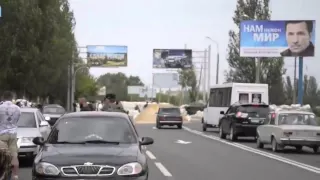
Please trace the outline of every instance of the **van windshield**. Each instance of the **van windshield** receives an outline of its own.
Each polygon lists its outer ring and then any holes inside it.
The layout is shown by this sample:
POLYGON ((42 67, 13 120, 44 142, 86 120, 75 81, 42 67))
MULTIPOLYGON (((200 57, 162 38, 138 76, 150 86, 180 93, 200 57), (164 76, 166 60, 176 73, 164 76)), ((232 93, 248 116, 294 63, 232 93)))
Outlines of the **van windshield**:
POLYGON ((267 117, 270 111, 269 106, 267 105, 244 105, 239 107, 238 111, 243 113, 247 113, 249 117, 267 117))

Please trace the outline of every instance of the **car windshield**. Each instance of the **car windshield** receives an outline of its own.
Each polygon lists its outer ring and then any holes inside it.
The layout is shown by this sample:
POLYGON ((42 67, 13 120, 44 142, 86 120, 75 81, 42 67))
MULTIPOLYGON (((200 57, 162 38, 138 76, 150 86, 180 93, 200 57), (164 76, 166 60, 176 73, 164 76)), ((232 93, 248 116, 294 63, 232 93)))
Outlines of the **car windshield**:
POLYGON ((179 108, 164 108, 160 109, 160 114, 180 114, 181 113, 179 108))
POLYGON ((43 112, 45 114, 64 114, 65 113, 65 109, 61 107, 44 107, 43 112))
POLYGON ((36 122, 35 116, 33 112, 22 112, 20 116, 18 123, 17 121, 17 126, 20 128, 35 128, 37 127, 36 122))
POLYGON ((295 114, 294 113, 290 113, 288 114, 279 114, 279 125, 307 125, 318 126, 315 115, 311 114, 303 114, 299 113, 295 114))
POLYGON ((238 110, 238 111, 243 113, 247 113, 249 117, 258 117, 256 116, 263 117, 267 117, 269 113, 270 112, 269 107, 268 105, 243 105, 245 106, 240 106, 238 110))
POLYGON ((57 143, 72 143, 95 142, 103 142, 130 143, 137 143, 137 139, 133 129, 128 120, 120 117, 76 117, 72 118, 64 118, 60 120, 56 126, 56 128, 52 130, 50 137, 48 139, 48 143, 54 144, 57 143))

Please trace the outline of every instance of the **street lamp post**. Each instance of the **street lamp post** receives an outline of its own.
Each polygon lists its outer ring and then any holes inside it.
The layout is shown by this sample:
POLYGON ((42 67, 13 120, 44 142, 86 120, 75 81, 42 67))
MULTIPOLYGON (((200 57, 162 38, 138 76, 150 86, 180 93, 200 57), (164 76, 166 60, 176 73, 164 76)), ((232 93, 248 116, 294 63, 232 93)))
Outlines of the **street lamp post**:
POLYGON ((75 96, 75 88, 76 74, 80 71, 78 70, 84 69, 88 69, 90 68, 86 65, 83 65, 79 67, 72 73, 72 81, 71 92, 70 107, 71 105, 70 109, 71 108, 70 110, 72 110, 72 106, 74 102, 75 96))
MULTIPOLYGON (((220 83, 219 82, 219 43, 208 36, 206 36, 206 39, 208 39, 216 45, 216 61, 217 59, 216 66, 216 84, 220 83)), ((210 83, 211 69, 210 71, 211 67, 210 68, 211 64, 211 46, 209 46, 208 53, 208 82, 209 84, 208 85, 210 89, 210 83)))

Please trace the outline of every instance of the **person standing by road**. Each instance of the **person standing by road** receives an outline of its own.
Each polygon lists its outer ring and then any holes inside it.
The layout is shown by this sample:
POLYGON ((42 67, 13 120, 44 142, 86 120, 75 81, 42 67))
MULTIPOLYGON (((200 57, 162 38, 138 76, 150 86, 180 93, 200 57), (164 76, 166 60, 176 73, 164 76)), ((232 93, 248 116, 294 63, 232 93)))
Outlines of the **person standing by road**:
POLYGON ((13 167, 12 172, 12 179, 18 179, 18 175, 19 165, 18 157, 17 136, 17 123, 19 120, 21 113, 20 107, 12 103, 13 96, 11 92, 9 91, 5 91, 3 95, 4 102, 0 106, 0 139, 1 141, 6 143, 11 154, 12 158, 12 163, 13 167))

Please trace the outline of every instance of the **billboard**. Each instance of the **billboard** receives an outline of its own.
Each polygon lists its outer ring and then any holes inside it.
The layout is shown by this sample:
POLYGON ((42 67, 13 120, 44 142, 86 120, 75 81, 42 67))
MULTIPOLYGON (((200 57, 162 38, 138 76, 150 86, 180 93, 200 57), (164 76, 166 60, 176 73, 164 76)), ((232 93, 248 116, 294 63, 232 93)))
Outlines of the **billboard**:
POLYGON ((179 86, 179 77, 178 73, 153 73, 153 86, 157 88, 174 88, 179 86))
POLYGON ((314 20, 293 20, 282 21, 278 20, 274 21, 257 21, 250 20, 246 21, 241 21, 240 26, 240 57, 293 57, 297 56, 304 57, 311 57, 315 56, 315 24, 316 24, 314 20))
POLYGON ((156 93, 157 95, 156 89, 147 87, 143 87, 145 88, 140 89, 139 96, 141 98, 156 98, 156 93))
POLYGON ((140 94, 142 88, 143 90, 144 86, 127 86, 127 91, 129 95, 138 94, 140 94))
POLYGON ((154 49, 153 52, 153 68, 191 68, 192 66, 192 50, 190 49, 154 49))
POLYGON ((91 45, 87 46, 87 62, 90 66, 103 67, 126 67, 127 65, 127 46, 106 46, 94 45, 91 45))

